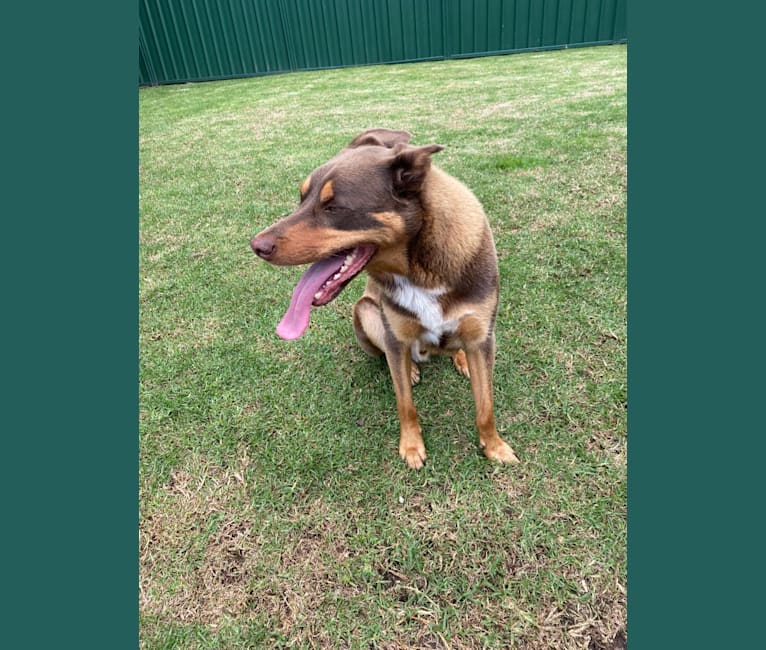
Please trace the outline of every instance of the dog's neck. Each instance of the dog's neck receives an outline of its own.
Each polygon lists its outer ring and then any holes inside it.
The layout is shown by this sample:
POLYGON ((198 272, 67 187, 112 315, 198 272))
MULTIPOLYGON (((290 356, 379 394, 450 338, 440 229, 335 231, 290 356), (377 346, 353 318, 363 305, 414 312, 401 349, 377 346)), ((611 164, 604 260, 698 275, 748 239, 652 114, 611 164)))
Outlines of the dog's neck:
POLYGON ((438 168, 432 165, 424 181, 415 218, 420 228, 412 233, 410 241, 382 252, 367 270, 371 276, 384 286, 394 282, 394 276, 406 277, 412 285, 424 290, 448 290, 461 281, 467 264, 482 247, 492 240, 488 233, 489 227, 481 205, 470 190, 438 168), (461 206, 460 212, 456 212, 456 206, 461 206))
POLYGON ((418 238, 416 253, 409 258, 409 277, 417 285, 425 288, 450 287, 459 280, 465 264, 484 243, 488 224, 481 205, 469 189, 432 164, 431 169, 426 177, 421 195, 422 223, 418 238), (455 205, 463 206, 459 214, 455 212, 455 205))

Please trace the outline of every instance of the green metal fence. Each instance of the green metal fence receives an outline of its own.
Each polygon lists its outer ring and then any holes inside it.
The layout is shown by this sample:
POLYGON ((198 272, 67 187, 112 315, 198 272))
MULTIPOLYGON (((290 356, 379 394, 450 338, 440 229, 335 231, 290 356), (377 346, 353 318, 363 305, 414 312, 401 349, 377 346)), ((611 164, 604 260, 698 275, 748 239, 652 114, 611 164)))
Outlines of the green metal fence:
POLYGON ((440 59, 622 42, 626 42, 626 0, 139 0, 139 85, 152 85, 234 78, 292 71, 384 63, 440 59))

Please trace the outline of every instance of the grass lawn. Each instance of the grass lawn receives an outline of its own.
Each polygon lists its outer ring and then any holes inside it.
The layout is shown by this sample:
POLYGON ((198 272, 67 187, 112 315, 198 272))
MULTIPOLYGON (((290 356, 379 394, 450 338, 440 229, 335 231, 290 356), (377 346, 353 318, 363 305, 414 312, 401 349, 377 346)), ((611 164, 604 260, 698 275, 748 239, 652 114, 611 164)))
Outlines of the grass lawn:
POLYGON ((142 648, 623 648, 626 628, 626 45, 496 57, 301 73, 251 79, 141 89, 140 102, 140 633, 142 648), (425 469, 411 472, 399 458, 395 397, 384 361, 367 357, 355 343, 349 316, 365 280, 359 277, 329 306, 314 311, 309 331, 297 342, 282 341, 274 334, 302 268, 272 268, 248 249, 251 236, 295 207, 302 179, 364 129, 375 125, 410 130, 415 144, 441 143, 447 147, 433 161, 471 187, 485 207, 496 238, 501 278, 495 385, 497 427, 523 461, 509 468, 490 464, 478 448, 470 387, 445 356, 422 366, 422 381, 414 390, 429 457, 425 469))

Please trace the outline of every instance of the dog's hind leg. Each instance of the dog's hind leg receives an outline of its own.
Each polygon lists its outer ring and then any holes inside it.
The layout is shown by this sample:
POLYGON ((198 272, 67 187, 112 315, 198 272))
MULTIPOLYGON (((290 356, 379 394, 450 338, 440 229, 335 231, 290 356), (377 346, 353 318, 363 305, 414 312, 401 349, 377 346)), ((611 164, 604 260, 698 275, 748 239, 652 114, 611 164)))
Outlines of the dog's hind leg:
POLYGON ((453 363, 457 371, 464 376, 470 379, 470 373, 467 358, 464 350, 460 349, 455 353, 452 356, 453 363))
POLYGON ((353 311, 353 324, 358 343, 365 352, 372 356, 379 356, 385 353, 385 330, 382 320, 379 304, 368 296, 364 296, 355 303, 353 311))

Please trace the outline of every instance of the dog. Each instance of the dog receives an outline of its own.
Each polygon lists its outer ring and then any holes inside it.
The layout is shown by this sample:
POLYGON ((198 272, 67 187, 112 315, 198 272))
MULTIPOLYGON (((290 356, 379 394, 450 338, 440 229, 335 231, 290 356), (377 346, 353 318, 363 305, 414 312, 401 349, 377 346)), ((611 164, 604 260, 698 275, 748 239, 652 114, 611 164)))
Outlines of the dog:
POLYGON ((412 146, 410 132, 377 128, 364 131, 329 161, 311 172, 300 187, 300 203, 296 211, 256 235, 249 244, 257 256, 275 265, 310 265, 294 289, 291 302, 276 331, 281 338, 291 340, 302 336, 309 324, 311 307, 328 304, 363 270, 368 275, 364 292, 353 308, 353 327, 360 347, 371 356, 385 355, 393 383, 400 426, 399 454, 410 468, 422 469, 427 456, 411 388, 420 378, 418 364, 433 354, 450 354, 457 370, 470 379, 475 406, 479 445, 488 459, 502 463, 517 463, 520 459, 496 430, 493 405, 493 368, 495 352, 495 327, 499 290, 499 276, 496 251, 491 229, 480 202, 466 186, 431 163, 431 156, 445 148, 441 145, 412 146))

